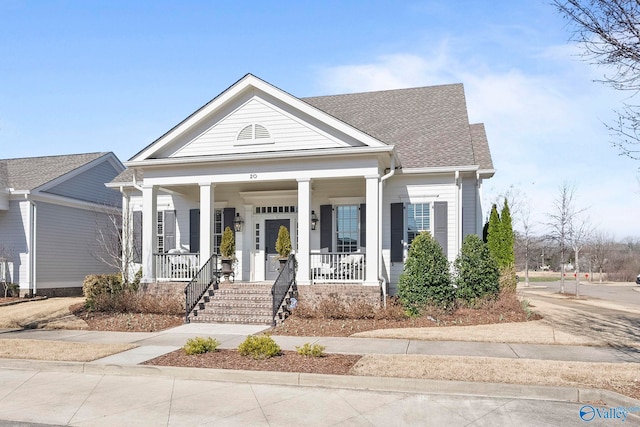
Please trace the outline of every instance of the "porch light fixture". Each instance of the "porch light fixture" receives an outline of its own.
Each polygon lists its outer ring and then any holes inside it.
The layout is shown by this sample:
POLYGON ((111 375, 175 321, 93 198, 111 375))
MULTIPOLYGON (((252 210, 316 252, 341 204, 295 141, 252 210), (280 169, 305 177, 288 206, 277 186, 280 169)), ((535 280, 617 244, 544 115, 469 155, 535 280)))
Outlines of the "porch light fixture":
POLYGON ((316 230, 319 219, 315 213, 315 212, 313 209, 311 212, 311 230, 316 230))
POLYGON ((236 232, 241 232, 242 230, 243 219, 241 218, 239 213, 236 213, 236 216, 233 221, 234 228, 236 232))

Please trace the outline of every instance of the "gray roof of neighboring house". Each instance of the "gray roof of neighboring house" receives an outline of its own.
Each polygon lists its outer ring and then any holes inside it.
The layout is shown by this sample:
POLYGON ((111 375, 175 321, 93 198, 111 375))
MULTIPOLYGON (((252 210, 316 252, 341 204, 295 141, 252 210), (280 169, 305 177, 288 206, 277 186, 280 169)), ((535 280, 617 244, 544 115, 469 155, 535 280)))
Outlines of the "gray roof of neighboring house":
MULTIPOLYGON (((304 98, 302 100, 387 144, 395 145, 400 160, 404 168, 416 168, 477 165, 481 162, 475 155, 467 112, 466 100, 462 83, 446 85, 372 92, 304 98)), ((481 129, 476 129, 477 152, 483 152, 485 165, 491 163, 486 136, 481 136, 481 129)))
POLYGON ((129 183, 133 182, 134 174, 135 170, 135 176, 136 182, 141 183, 143 179, 143 175, 141 171, 136 169, 127 168, 115 177, 111 182, 114 183, 129 183))
POLYGON ((16 190, 33 190, 84 165, 109 153, 105 152, 92 153, 65 155, 8 159, 0 159, 0 183, 2 178, 2 168, 4 167, 6 171, 6 187, 16 190))

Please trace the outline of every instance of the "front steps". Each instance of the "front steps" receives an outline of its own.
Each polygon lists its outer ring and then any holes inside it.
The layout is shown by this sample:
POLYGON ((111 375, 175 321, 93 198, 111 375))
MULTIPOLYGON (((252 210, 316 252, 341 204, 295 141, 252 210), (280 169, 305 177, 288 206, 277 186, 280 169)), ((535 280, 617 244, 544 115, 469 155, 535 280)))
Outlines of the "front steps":
POLYGON ((224 323, 257 324, 271 325, 273 321, 272 308, 272 298, 271 293, 272 283, 250 283, 242 282, 230 283, 224 282, 209 288, 205 295, 196 306, 189 316, 189 322, 212 323, 224 323))

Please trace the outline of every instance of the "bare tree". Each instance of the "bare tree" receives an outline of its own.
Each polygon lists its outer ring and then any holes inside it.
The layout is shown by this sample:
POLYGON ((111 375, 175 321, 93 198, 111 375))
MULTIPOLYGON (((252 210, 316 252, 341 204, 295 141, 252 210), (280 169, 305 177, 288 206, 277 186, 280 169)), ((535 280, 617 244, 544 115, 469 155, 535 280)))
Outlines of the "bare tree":
MULTIPOLYGON (((606 67, 611 72, 604 75, 600 81, 618 90, 630 92, 630 100, 640 91, 640 2, 628 0, 554 0, 554 5, 563 16, 573 27, 573 40, 582 46, 584 58, 591 63, 606 67)), ((606 127, 617 137, 613 144, 624 154, 636 160, 640 159, 640 106, 630 102, 624 104, 622 110, 618 112, 618 121, 606 127)))
POLYGON ((580 253, 584 247, 588 244, 592 234, 592 228, 588 219, 577 215, 575 215, 570 218, 569 222, 568 241, 574 253, 576 286, 576 297, 579 297, 580 273, 579 260, 580 262, 580 253))
POLYGON ((559 193, 556 199, 553 200, 551 212, 547 213, 548 221, 546 225, 549 231, 548 238, 556 244, 560 251, 561 279, 561 293, 565 293, 565 274, 566 254, 568 247, 571 244, 570 239, 572 227, 572 222, 577 215, 584 211, 584 209, 576 211, 574 204, 575 186, 565 181, 559 188, 559 193))
POLYGON ((123 209, 122 213, 118 210, 105 208, 103 212, 98 212, 96 216, 96 250, 92 253, 95 258, 122 274, 123 279, 126 283, 131 280, 133 276, 132 268, 134 263, 140 259, 140 250, 139 245, 135 244, 137 240, 132 237, 135 234, 133 220, 133 213, 128 209, 123 209))
POLYGON ((602 278, 605 267, 610 260, 611 252, 615 242, 612 234, 598 230, 594 231, 591 241, 591 249, 590 250, 592 259, 595 267, 599 273, 599 282, 602 283, 602 278))
POLYGON ((534 235, 533 234, 533 224, 531 220, 531 208, 527 202, 523 202, 522 205, 523 209, 519 210, 517 218, 517 223, 521 226, 521 230, 519 231, 519 235, 523 251, 525 278, 525 286, 529 286, 529 264, 530 254, 532 247, 534 235))

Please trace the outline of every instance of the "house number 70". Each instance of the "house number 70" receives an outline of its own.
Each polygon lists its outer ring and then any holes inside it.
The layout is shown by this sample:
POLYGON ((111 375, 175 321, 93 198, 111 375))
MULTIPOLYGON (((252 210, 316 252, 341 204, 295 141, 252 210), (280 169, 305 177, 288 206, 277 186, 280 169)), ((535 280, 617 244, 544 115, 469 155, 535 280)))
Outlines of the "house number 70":
POLYGON ((257 175, 256 173, 253 173, 249 174, 249 178, 252 179, 250 180, 257 179, 257 175))

